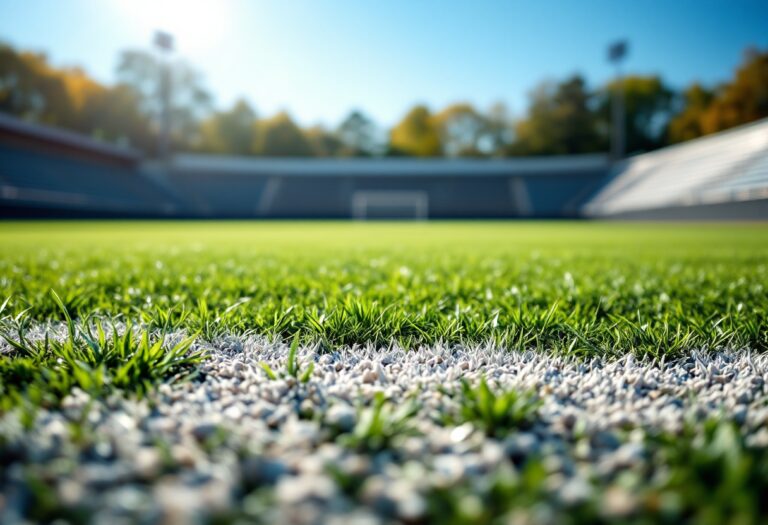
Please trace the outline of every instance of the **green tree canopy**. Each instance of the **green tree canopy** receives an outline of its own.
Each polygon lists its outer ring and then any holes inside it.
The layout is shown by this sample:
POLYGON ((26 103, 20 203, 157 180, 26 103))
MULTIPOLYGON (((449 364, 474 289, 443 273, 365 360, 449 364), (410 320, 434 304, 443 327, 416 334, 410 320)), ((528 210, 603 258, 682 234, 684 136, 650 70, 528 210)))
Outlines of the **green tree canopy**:
POLYGON ((210 94, 203 86, 200 74, 183 61, 178 60, 166 63, 151 53, 138 50, 130 50, 121 53, 117 70, 119 82, 129 86, 137 92, 141 101, 140 110, 152 123, 155 131, 159 129, 161 114, 161 100, 163 68, 168 66, 170 81, 171 132, 173 144, 183 149, 192 147, 200 143, 200 124, 211 111, 212 101, 210 94))
POLYGON ((441 143, 438 129, 428 108, 423 105, 418 105, 409 111, 401 121, 390 132, 390 146, 394 151, 407 155, 423 157, 430 157, 439 156, 441 152, 441 143))
POLYGON ((66 127, 74 127, 76 122, 74 102, 64 81, 63 71, 53 68, 48 62, 47 56, 41 53, 19 52, 7 45, 0 44, 0 110, 33 121, 66 127))
POLYGON ((467 103, 453 103, 433 115, 425 105, 415 105, 389 133, 389 144, 373 120, 358 110, 352 111, 334 130, 318 126, 301 130, 285 112, 260 122, 253 108, 242 99, 229 109, 213 113, 211 99, 198 72, 181 60, 164 61, 150 52, 130 50, 120 54, 116 84, 101 84, 79 68, 53 67, 45 54, 18 50, 0 42, 0 110, 24 119, 65 128, 107 141, 129 144, 150 153, 156 145, 160 124, 161 98, 163 71, 170 71, 172 138, 175 149, 244 155, 307 156, 368 156, 372 155, 457 156, 530 155, 572 154, 608 151, 611 95, 620 87, 624 92, 626 113, 626 150, 630 153, 646 151, 768 117, 768 50, 748 49, 732 79, 713 89, 696 84, 677 94, 658 76, 625 76, 620 86, 613 82, 596 91, 589 88, 581 76, 575 75, 560 82, 543 82, 531 92, 529 108, 521 119, 513 123, 502 103, 482 111, 467 103))
POLYGON ((308 157, 313 155, 313 151, 309 143, 299 127, 294 122, 288 113, 280 112, 272 118, 260 121, 257 133, 257 153, 264 156, 283 157, 308 157))
POLYGON ((705 134, 703 126, 703 120, 715 96, 714 92, 697 83, 694 83, 682 93, 682 109, 671 120, 669 124, 668 138, 671 143, 676 143, 696 138, 705 134))
POLYGON ((138 111, 141 103, 139 94, 128 85, 105 86, 99 83, 78 68, 57 68, 50 65, 45 54, 17 51, 9 46, 0 44, 0 110, 27 120, 71 129, 90 136, 113 142, 118 142, 144 148, 151 142, 148 120, 138 111))
POLYGON ((319 157, 328 157, 345 156, 342 150, 346 147, 341 141, 336 134, 329 131, 325 128, 321 126, 314 126, 304 130, 304 134, 312 150, 314 156, 319 157))
POLYGON ((745 52, 744 62, 737 70, 733 80, 723 85, 718 91, 711 105, 702 117, 702 129, 705 134, 712 133, 750 122, 761 118, 768 117, 768 51, 762 52, 756 49, 750 49, 745 52))
POLYGON ((666 144, 666 132, 668 124, 672 116, 674 99, 675 95, 673 90, 667 86, 659 76, 647 76, 631 75, 623 78, 619 84, 615 81, 608 84, 599 94, 601 121, 605 123, 605 130, 609 129, 611 97, 620 86, 623 91, 626 120, 625 136, 626 152, 631 153, 649 151, 660 147, 666 144))
POLYGON ((487 134, 481 140, 481 149, 488 152, 492 155, 497 156, 502 155, 508 150, 514 139, 514 124, 507 107, 503 102, 496 102, 490 106, 485 115, 487 130, 487 134))
POLYGON ((254 153, 256 143, 256 113, 246 100, 240 99, 229 110, 215 113, 201 124, 201 149, 212 152, 225 154, 246 155, 254 153))
POLYGON ((337 152, 343 156, 368 156, 375 155, 381 152, 382 148, 378 141, 376 125, 372 120, 359 110, 353 110, 341 123, 337 130, 337 136, 343 146, 337 152))
POLYGON ((490 120, 468 103, 456 103, 447 107, 433 117, 440 134, 443 154, 450 157, 465 156, 480 156, 489 152, 482 150, 483 146, 488 147, 489 143, 484 144, 484 138, 488 139, 491 133, 490 120))
POLYGON ((547 83, 540 84, 531 94, 531 103, 526 117, 516 124, 516 138, 510 149, 511 153, 517 155, 541 155, 572 154, 605 151, 605 141, 598 131, 598 118, 592 106, 592 97, 582 76, 575 75, 559 84, 547 83))

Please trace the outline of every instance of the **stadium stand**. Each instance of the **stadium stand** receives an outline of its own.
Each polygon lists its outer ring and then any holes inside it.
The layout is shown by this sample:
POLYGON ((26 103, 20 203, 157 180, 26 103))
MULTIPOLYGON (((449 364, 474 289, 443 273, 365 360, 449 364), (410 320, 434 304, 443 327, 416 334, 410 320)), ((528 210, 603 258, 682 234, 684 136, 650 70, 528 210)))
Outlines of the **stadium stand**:
POLYGON ((768 119, 739 128, 631 158, 611 166, 606 156, 598 155, 499 159, 424 159, 402 158, 353 159, 274 159, 181 154, 164 163, 145 161, 137 151, 98 142, 66 131, 29 123, 0 114, 0 217, 124 217, 257 218, 507 218, 605 217, 651 219, 768 219, 768 119))
POLYGON ((507 159, 413 159, 391 158, 365 159, 271 159, 226 157, 206 155, 177 155, 167 175, 169 183, 182 194, 187 206, 184 211, 189 216, 305 218, 483 218, 576 216, 581 200, 603 180, 608 167, 607 158, 601 155, 507 159))
POLYGON ((28 123, 0 114, 0 216, 160 216, 174 213, 178 206, 167 192, 144 176, 139 169, 141 158, 137 152, 104 144, 73 133, 28 123))
POLYGON ((768 118, 717 134, 704 137, 649 153, 632 157, 612 168, 608 181, 584 206, 585 215, 595 217, 635 218, 644 219, 727 219, 768 220, 768 118))

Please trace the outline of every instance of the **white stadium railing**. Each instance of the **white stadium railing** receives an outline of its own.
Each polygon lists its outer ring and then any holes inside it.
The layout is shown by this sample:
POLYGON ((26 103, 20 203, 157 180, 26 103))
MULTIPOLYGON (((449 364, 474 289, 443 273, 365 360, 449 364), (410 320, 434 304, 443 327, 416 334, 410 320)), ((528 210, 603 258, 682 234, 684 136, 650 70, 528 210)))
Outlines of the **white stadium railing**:
POLYGON ((714 135, 704 137, 649 153, 631 157, 614 168, 613 177, 583 208, 585 215, 600 216, 663 208, 733 202, 768 198, 768 118, 757 122, 714 135))

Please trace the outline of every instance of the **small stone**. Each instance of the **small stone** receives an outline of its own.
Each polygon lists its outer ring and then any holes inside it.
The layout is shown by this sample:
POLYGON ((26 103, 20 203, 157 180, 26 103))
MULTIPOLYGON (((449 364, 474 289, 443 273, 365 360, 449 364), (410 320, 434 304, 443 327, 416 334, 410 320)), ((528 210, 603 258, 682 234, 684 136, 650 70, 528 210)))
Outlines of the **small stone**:
POLYGON ((185 467, 190 468, 194 467, 197 462, 197 454, 191 447, 179 444, 173 446, 171 449, 171 456, 175 464, 185 467))
POLYGON ((469 437, 474 430, 474 426, 470 423, 466 423, 462 425, 457 427, 456 427, 451 431, 450 438, 452 442, 457 443, 463 441, 469 437))
POLYGON ((280 479, 275 490, 276 497, 281 502, 290 505, 312 501, 326 501, 331 499, 335 496, 337 489, 335 485, 331 479, 324 475, 309 474, 301 476, 285 476, 280 479))
POLYGON ((281 460, 261 457, 249 457, 243 462, 242 471, 244 479, 247 483, 253 486, 264 484, 275 484, 282 476, 286 475, 289 471, 288 467, 281 460))
POLYGON ((159 453, 155 448, 149 447, 143 447, 136 451, 133 460, 133 464, 139 477, 146 481, 152 480, 158 476, 162 467, 162 459, 159 453))
POLYGON ((238 405, 230 405, 224 412, 224 416, 232 420, 236 421, 240 421, 243 416, 243 412, 238 405))
POLYGON ((192 428, 192 435, 199 441, 204 441, 208 439, 213 436, 218 429, 217 425, 210 423, 202 423, 197 425, 192 428))
POLYGON ((574 505, 586 501, 592 495, 592 488, 586 480, 578 476, 569 480, 560 487, 558 497, 567 505, 574 505))
POLYGON ((739 425, 743 425, 747 419, 748 408, 744 405, 738 405, 732 410, 732 415, 733 421, 739 425))
POLYGON ((513 459, 522 459, 536 452, 539 447, 538 439, 536 435, 526 432, 519 432, 508 437, 503 444, 506 454, 513 459))
POLYGON ((354 409, 348 405, 343 403, 337 403, 332 405, 326 413, 326 420, 328 424, 346 432, 352 430, 356 422, 356 414, 354 409))
POLYGON ((460 457, 454 454, 442 454, 436 456, 434 459, 434 468, 440 479, 447 484, 452 484, 463 478, 465 473, 465 467, 460 457))
POLYGON ((626 517, 633 513, 637 505, 635 497, 628 491, 622 488, 613 486, 606 490, 603 495, 602 502, 602 511, 605 516, 611 518, 621 518, 626 517))

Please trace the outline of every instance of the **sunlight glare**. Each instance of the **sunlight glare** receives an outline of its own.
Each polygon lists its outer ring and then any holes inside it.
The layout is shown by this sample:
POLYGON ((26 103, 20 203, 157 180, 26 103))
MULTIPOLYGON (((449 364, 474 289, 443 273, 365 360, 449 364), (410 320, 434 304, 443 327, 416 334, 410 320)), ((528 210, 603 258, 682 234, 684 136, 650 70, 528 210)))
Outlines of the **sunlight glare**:
POLYGON ((225 1, 191 0, 117 0, 121 15, 138 26, 149 35, 158 30, 167 31, 173 35, 176 48, 183 52, 204 50, 214 45, 216 39, 221 38, 226 32, 230 21, 229 10, 229 3, 225 1))

